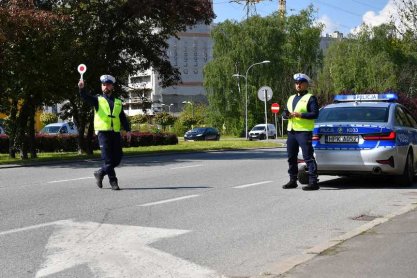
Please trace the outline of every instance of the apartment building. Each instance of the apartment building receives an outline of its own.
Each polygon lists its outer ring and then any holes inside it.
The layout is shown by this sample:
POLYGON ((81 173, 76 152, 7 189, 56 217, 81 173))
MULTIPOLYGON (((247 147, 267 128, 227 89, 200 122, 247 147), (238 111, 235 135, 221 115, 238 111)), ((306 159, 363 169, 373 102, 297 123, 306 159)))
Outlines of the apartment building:
POLYGON ((203 84, 203 68, 212 58, 212 49, 213 43, 210 34, 212 25, 199 24, 188 29, 184 32, 179 33, 178 38, 172 37, 168 40, 169 46, 167 52, 170 61, 173 66, 179 69, 181 76, 181 82, 174 86, 163 88, 159 85, 159 80, 158 73, 151 68, 146 71, 131 75, 128 81, 128 86, 132 89, 128 99, 125 100, 125 113, 130 116, 145 113, 151 115, 163 111, 170 112, 176 115, 183 110, 183 106, 187 103, 197 104, 198 103, 207 103, 206 93, 203 84), (135 89, 141 89, 139 95, 135 89))

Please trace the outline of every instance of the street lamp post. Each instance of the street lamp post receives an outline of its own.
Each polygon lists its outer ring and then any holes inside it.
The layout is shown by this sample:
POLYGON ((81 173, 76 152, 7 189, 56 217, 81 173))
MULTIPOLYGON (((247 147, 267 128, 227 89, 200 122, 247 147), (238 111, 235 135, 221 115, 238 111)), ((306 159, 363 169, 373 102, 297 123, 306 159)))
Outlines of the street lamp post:
POLYGON ((175 105, 172 103, 168 105, 166 104, 162 104, 162 106, 168 106, 169 112, 168 111, 169 115, 171 113, 170 108, 171 110, 171 106, 175 105))
MULTIPOLYGON (((233 74, 233 77, 241 77, 245 78, 245 138, 248 139, 248 75, 249 71, 252 67, 256 65, 270 63, 269 59, 264 61, 260 62, 250 65, 246 71, 246 72, 245 76, 238 74, 233 74)), ((239 92, 240 90, 240 85, 239 87, 239 92)))

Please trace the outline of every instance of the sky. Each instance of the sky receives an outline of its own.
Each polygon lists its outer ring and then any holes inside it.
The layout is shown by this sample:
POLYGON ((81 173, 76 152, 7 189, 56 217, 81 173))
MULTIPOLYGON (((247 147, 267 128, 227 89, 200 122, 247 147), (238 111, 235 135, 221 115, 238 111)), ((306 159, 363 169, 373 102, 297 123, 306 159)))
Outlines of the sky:
MULTIPOLYGON (((316 18, 317 21, 326 24, 322 35, 330 34, 336 31, 342 32, 345 36, 350 33, 354 32, 355 29, 363 23, 373 26, 379 25, 389 21, 391 15, 396 10, 394 0, 286 0, 286 5, 287 15, 298 14, 300 10, 307 8, 311 3, 317 11, 316 18)), ((214 11, 217 17, 213 22, 219 23, 228 19, 239 21, 246 19, 245 1, 241 1, 242 4, 234 3, 237 1, 223 0, 213 0, 214 7, 214 11)), ((255 5, 256 13, 262 16, 266 16, 278 10, 279 4, 279 0, 264 0, 255 5)))

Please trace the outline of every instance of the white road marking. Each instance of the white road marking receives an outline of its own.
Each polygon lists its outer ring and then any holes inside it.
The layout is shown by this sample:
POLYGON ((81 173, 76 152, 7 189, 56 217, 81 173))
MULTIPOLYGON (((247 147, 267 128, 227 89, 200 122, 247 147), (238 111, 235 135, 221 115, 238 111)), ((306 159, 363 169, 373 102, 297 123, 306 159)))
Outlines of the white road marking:
POLYGON ((187 199, 194 198, 199 196, 201 195, 190 195, 186 196, 170 199, 159 201, 150 203, 142 204, 144 205, 139 205, 139 207, 148 207, 152 206, 157 205, 168 203, 179 201, 187 199))
POLYGON ((156 205, 168 203, 191 198, 199 197, 199 195, 190 195, 186 196, 175 198, 159 201, 147 203, 141 205, 137 205, 139 206, 144 207, 156 205))
POLYGON ((172 277, 189 278, 193 277, 206 278, 223 277, 215 271, 153 248, 149 245, 161 239, 178 236, 191 231, 185 230, 180 230, 109 224, 90 222, 71 222, 61 225, 50 237, 46 246, 46 259, 37 273, 35 278, 48 277, 73 267, 87 265, 95 277, 109 278, 114 277, 147 277, 151 278, 162 277, 172 277))
POLYGON ((21 228, 14 229, 2 232, 0 232, 0 236, 11 234, 19 232, 31 230, 49 226, 56 225, 64 223, 66 223, 70 220, 59 220, 61 221, 57 221, 40 224, 21 228))
POLYGON ((50 181, 46 183, 57 183, 64 182, 73 181, 87 179, 91 179, 95 177, 80 177, 82 178, 70 179, 62 180, 50 181))
POLYGON ((200 167, 204 165, 191 165, 189 166, 182 166, 170 168, 171 170, 182 169, 189 168, 200 167))
POLYGON ((233 188, 238 189, 245 188, 253 186, 254 186, 265 184, 274 182, 272 181, 263 181, 261 182, 253 183, 249 184, 241 185, 233 187, 233 188))

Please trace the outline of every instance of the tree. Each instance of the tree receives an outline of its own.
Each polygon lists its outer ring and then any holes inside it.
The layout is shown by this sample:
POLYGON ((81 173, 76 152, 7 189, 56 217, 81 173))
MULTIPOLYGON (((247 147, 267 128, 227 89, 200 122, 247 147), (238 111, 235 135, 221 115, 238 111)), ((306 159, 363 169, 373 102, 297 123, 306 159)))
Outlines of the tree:
POLYGON ((247 89, 248 95, 248 125, 252 126, 264 120, 263 103, 258 100, 256 93, 261 86, 269 85, 275 93, 271 102, 283 103, 293 91, 292 78, 294 73, 302 71, 310 74, 314 73, 315 67, 319 60, 319 45, 321 26, 314 26, 313 21, 314 8, 310 7, 296 15, 281 19, 277 13, 264 18, 257 16, 253 16, 242 22, 226 21, 218 25, 212 30, 212 37, 214 42, 213 51, 213 60, 206 65, 204 72, 204 85, 207 90, 209 105, 209 120, 212 125, 226 128, 227 132, 236 135, 244 135, 246 102, 245 98, 247 89), (270 63, 254 67, 247 72, 248 68, 254 64, 268 59, 270 63), (239 74, 240 78, 233 77, 234 74, 239 74))
POLYGON ((154 118, 155 123, 162 126, 164 131, 165 131, 166 127, 169 126, 173 125, 176 119, 175 117, 166 112, 162 112, 157 114, 156 114, 154 118))
POLYGON ((22 160, 28 158, 28 150, 32 157, 36 157, 34 138, 34 119, 35 111, 48 101, 55 85, 51 80, 48 73, 53 67, 53 56, 51 52, 53 47, 50 42, 56 33, 55 24, 66 19, 47 10, 46 1, 11 0, 0 2, 0 77, 0 95, 1 111, 9 115, 8 125, 10 144, 9 156, 15 157, 15 151, 20 150, 22 160))
POLYGON ((87 143, 93 132, 92 109, 81 102, 77 94, 76 84, 79 77, 76 68, 79 63, 86 63, 89 69, 84 76, 88 90, 99 89, 98 79, 101 74, 110 73, 117 78, 116 95, 126 94, 125 85, 128 75, 151 67, 160 74, 162 87, 177 83, 180 79, 179 71, 170 64, 166 52, 168 38, 199 22, 209 23, 214 16, 210 0, 155 1, 135 0, 97 0, 93 1, 75 0, 54 1, 50 0, 12 0, 0 2, 0 73, 2 77, 0 84, 1 109, 10 115, 11 122, 17 123, 11 136, 12 145, 22 150, 23 158, 28 145, 24 138, 30 134, 34 139, 33 116, 36 108, 46 104, 56 103, 68 99, 64 113, 65 117, 73 117, 79 129, 79 144, 83 152, 92 153, 92 149, 85 143, 84 134, 87 128, 87 143))
MULTIPOLYGON (((98 91, 98 77, 105 72, 115 76, 117 80, 115 92, 116 96, 126 96, 126 85, 127 77, 131 74, 148 69, 151 67, 158 72, 161 79, 161 86, 175 85, 180 79, 179 71, 170 64, 166 51, 168 46, 168 38, 199 22, 209 23, 214 16, 210 0, 156 1, 121 0, 113 1, 93 1, 65 0, 55 8, 72 19, 71 23, 62 27, 63 36, 59 49, 64 50, 63 55, 67 76, 61 81, 65 84, 67 92, 74 91, 74 85, 77 79, 76 72, 72 70, 80 63, 85 63, 88 67, 85 77, 88 91, 98 91), (68 70, 70 73, 70 79, 68 79, 68 70)), ((80 144, 83 152, 91 153, 91 150, 84 149, 82 144, 85 126, 92 126, 92 114, 86 114, 84 108, 79 102, 78 96, 74 93, 69 99, 70 106, 75 120, 79 128, 80 144)))
POLYGON ((352 35, 350 38, 335 42, 330 46, 325 56, 322 69, 319 75, 316 89, 318 93, 327 96, 324 98, 329 99, 331 94, 346 91, 356 92, 360 93, 367 92, 383 92, 387 90, 402 90, 406 89, 404 86, 405 73, 415 72, 415 68, 406 66, 406 65, 415 64, 415 59, 410 58, 410 53, 405 52, 403 46, 403 41, 397 34, 394 25, 388 24, 370 28, 364 25, 357 35, 352 35))

